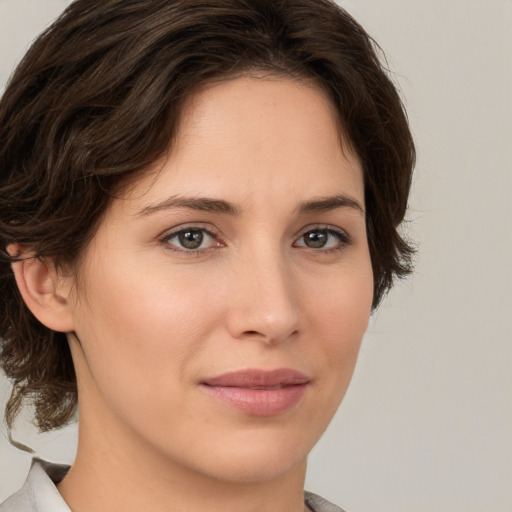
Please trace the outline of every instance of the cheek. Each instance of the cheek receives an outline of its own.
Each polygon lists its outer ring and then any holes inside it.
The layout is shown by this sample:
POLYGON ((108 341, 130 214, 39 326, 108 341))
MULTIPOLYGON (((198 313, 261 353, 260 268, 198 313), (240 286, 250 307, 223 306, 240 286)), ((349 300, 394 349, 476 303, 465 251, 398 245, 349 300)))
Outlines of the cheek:
POLYGON ((144 272, 122 265, 109 265, 110 272, 95 273, 87 288, 87 296, 82 305, 77 324, 77 333, 81 340, 90 370, 98 384, 113 392, 117 389, 139 389, 152 388, 169 389, 173 381, 183 377, 188 361, 201 349, 218 318, 217 302, 212 300, 204 290, 204 282, 183 273, 170 274, 158 269, 146 268, 144 272))
POLYGON ((345 273, 340 279, 334 279, 328 282, 321 293, 316 293, 311 303, 313 310, 311 317, 313 325, 312 331, 319 334, 314 339, 322 348, 317 352, 324 360, 325 365, 332 377, 332 384, 342 389, 347 387, 353 372, 362 339, 367 328, 371 312, 371 307, 373 296, 373 277, 369 258, 349 273, 345 273))

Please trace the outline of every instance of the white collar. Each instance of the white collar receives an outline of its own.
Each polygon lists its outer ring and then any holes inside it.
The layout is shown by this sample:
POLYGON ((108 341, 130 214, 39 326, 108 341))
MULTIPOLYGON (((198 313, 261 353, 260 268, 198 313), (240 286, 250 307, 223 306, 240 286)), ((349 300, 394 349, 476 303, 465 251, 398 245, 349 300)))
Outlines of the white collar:
MULTIPOLYGON (((58 491, 56 485, 62 480, 69 470, 70 466, 59 464, 50 463, 37 458, 32 461, 32 466, 25 483, 21 489, 0 506, 0 512, 72 512, 58 491)), ((305 491, 304 495, 306 503, 310 509, 316 512, 343 512, 342 509, 315 494, 305 491)))

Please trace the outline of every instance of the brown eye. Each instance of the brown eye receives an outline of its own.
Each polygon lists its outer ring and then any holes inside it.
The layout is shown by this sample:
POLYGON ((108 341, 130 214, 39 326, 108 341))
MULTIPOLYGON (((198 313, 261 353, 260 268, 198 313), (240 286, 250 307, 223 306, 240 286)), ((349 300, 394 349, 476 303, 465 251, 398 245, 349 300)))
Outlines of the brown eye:
POLYGON ((196 229, 190 229, 185 231, 181 231, 178 235, 178 240, 180 244, 183 248, 190 249, 197 249, 203 244, 204 236, 202 230, 196 229))
POLYGON ((332 228, 316 228, 306 231, 294 244, 295 247, 305 247, 311 249, 316 249, 326 251, 335 251, 344 249, 352 241, 344 231, 332 228))
POLYGON ((216 239, 214 234, 203 228, 187 227, 173 232, 165 236, 162 240, 170 249, 183 252, 197 252, 221 245, 216 239))
POLYGON ((315 231, 311 231, 303 235, 303 239, 304 243, 307 247, 314 248, 322 248, 326 245, 328 241, 329 233, 325 230, 319 230, 315 231))

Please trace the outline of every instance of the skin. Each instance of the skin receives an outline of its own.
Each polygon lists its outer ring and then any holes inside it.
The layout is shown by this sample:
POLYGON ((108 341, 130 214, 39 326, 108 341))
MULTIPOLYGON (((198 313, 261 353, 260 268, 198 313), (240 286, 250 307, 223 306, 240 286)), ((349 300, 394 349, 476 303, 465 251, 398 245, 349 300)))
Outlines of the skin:
POLYGON ((331 420, 348 387, 371 311, 373 280, 365 226, 363 177, 359 160, 341 140, 333 108, 325 94, 313 85, 288 79, 251 76, 202 87, 187 102, 179 135, 168 156, 125 189, 123 196, 113 201, 82 260, 77 284, 72 277, 58 276, 50 265, 37 269, 39 263, 14 264, 19 285, 34 313, 49 326, 67 331, 77 372, 80 412, 79 445, 75 464, 58 488, 73 511, 149 510, 159 511, 303 511, 302 495, 307 456, 331 420), (209 396, 200 386, 201 380, 235 370, 251 368, 269 369, 294 368, 311 378, 301 402, 280 414, 264 417, 246 414, 209 396), (178 197, 219 199, 232 206, 233 212, 170 204, 178 197), (184 248, 176 231, 190 227, 204 241, 198 250, 184 248), (325 247, 309 247, 304 233, 324 236, 325 247), (323 200, 340 195, 344 201, 329 204, 323 200), (306 203, 316 203, 316 208, 300 209, 306 203))

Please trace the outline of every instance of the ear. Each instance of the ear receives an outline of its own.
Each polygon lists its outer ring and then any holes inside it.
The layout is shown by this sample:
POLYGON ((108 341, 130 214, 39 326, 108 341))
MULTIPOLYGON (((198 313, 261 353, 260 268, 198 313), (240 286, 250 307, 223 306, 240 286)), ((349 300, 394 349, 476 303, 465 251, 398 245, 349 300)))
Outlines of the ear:
POLYGON ((74 332, 73 316, 69 301, 69 279, 59 276, 51 260, 34 257, 18 244, 11 244, 8 248, 8 252, 13 256, 24 258, 12 264, 12 269, 20 292, 27 306, 36 318, 45 326, 55 331, 64 332, 74 332))

